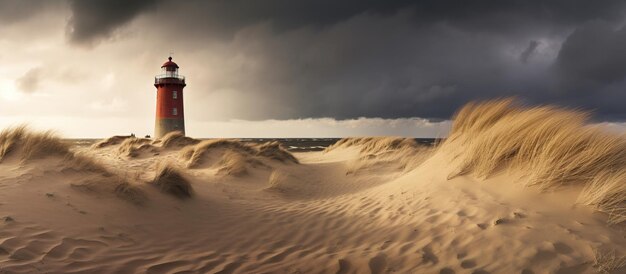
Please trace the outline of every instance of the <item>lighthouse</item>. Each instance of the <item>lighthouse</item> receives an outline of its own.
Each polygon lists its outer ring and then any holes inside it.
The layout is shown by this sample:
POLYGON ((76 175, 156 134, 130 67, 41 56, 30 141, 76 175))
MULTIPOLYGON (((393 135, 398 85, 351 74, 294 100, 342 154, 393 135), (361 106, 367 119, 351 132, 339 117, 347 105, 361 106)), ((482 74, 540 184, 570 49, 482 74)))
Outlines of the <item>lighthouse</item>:
POLYGON ((178 74, 179 65, 172 61, 171 55, 161 67, 161 74, 155 76, 155 81, 154 85, 157 90, 156 111, 155 132, 154 134, 156 138, 161 138, 166 134, 173 131, 179 131, 185 134, 184 112, 183 101, 183 89, 186 85, 184 76, 178 74))

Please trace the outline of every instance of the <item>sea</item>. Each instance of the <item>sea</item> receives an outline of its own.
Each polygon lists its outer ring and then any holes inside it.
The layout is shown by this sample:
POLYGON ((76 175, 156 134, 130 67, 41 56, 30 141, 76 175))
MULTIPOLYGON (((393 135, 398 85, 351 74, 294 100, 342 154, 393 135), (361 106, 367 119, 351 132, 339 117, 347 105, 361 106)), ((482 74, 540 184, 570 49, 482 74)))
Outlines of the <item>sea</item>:
MULTIPOLYGON (((278 141, 286 149, 293 152, 300 152, 321 151, 340 140, 342 138, 240 138, 236 139, 243 142, 260 143, 278 141)), ((64 139, 73 146, 89 146, 101 140, 102 139, 64 139)), ((440 139, 432 138, 415 138, 416 142, 428 146, 432 146, 440 139)), ((210 140, 208 139, 198 139, 201 140, 210 140)))

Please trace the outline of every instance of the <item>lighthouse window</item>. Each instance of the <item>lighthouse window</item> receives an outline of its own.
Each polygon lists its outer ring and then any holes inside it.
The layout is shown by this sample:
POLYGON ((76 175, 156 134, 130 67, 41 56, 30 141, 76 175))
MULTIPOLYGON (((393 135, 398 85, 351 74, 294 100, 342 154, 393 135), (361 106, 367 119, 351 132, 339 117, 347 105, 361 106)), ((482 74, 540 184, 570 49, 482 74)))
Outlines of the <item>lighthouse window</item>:
POLYGON ((177 115, 177 108, 173 108, 172 111, 172 115, 177 115))
POLYGON ((177 99, 177 91, 172 91, 172 97, 173 99, 177 99))

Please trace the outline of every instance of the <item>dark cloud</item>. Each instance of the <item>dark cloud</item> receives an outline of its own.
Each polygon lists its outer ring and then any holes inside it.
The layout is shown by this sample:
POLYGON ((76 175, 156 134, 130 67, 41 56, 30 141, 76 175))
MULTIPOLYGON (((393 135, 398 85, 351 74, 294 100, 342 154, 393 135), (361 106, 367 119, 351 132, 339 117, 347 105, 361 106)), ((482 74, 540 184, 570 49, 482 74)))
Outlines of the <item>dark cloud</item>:
MULTIPOLYGON (((321 117, 351 118, 362 116, 391 118, 412 116, 440 118, 447 117, 460 105, 470 99, 487 98, 524 91, 530 87, 526 82, 531 77, 525 70, 534 68, 533 63, 526 67, 514 67, 520 61, 516 58, 506 59, 500 47, 508 46, 497 37, 484 33, 478 34, 458 29, 445 24, 422 26, 412 23, 412 11, 404 11, 391 16, 364 14, 322 30, 311 28, 277 34, 267 27, 252 28, 238 34, 234 41, 227 43, 228 51, 216 53, 235 64, 204 62, 205 66, 214 67, 209 71, 219 71, 220 75, 195 85, 208 87, 206 91, 208 95, 218 90, 235 90, 241 92, 240 101, 247 102, 252 106, 242 110, 238 108, 229 115, 244 119, 267 118, 321 117), (236 65, 243 59, 254 66, 236 65), (285 107, 275 107, 276 102, 285 107)), ((194 81, 203 81, 205 77, 197 76, 194 81)), ((198 68, 183 67, 187 72, 198 68)), ((215 100, 209 96, 207 100, 215 100)))
MULTIPOLYGON (((579 101, 567 99, 572 93, 560 85, 551 85, 556 76, 549 66, 556 56, 558 49, 551 54, 541 53, 539 47, 549 49, 550 45, 541 39, 553 40, 556 45, 573 30, 590 21, 598 20, 618 24, 624 19, 625 1, 590 2, 584 1, 473 1, 470 6, 464 1, 254 1, 162 2, 153 17, 159 20, 169 15, 176 18, 176 24, 152 22, 171 37, 183 41, 189 37, 211 43, 225 42, 233 50, 225 53, 224 58, 246 57, 262 65, 252 68, 239 68, 230 73, 245 76, 216 82, 212 85, 225 90, 237 90, 250 106, 244 111, 233 112, 231 116, 245 119, 319 117, 353 118, 361 116, 390 118, 412 116, 444 118, 468 100, 507 96, 518 96, 535 103, 554 102, 580 107, 579 101), (286 107, 272 107, 277 101, 286 107), (257 25, 267 26, 263 30, 254 29, 257 25)), ((599 115, 608 115, 599 99, 593 99, 581 107, 598 108, 599 115)))
POLYGON ((33 93, 37 91, 40 85, 42 73, 42 69, 40 67, 36 67, 29 70, 22 76, 16 80, 16 85, 21 92, 28 93, 33 93))
POLYGON ((520 55, 520 61, 524 63, 526 63, 530 60, 529 59, 535 52, 540 43, 537 41, 534 40, 530 41, 528 46, 520 55))
POLYGON ((411 9, 414 15, 413 20, 415 24, 441 22, 476 31, 495 31, 505 33, 523 30, 542 28, 546 31, 551 31, 555 28, 575 25, 588 20, 600 19, 609 21, 622 19, 626 2, 619 0, 607 0, 600 3, 589 1, 554 0, 541 2, 517 0, 504 1, 498 0, 478 0, 471 3, 455 0, 344 0, 340 1, 332 0, 267 0, 263 1, 249 0, 194 0, 182 1, 160 0, 139 0, 135 1, 113 0, 103 0, 85 1, 70 0, 73 15, 69 23, 72 41, 83 42, 108 36, 118 27, 122 26, 144 11, 159 10, 157 27, 177 27, 177 33, 183 33, 194 30, 205 34, 230 36, 242 28, 262 22, 270 22, 276 30, 289 30, 306 26, 323 27, 336 24, 357 15, 368 13, 376 15, 391 15, 402 9, 411 9))
POLYGON ((271 22, 277 30, 286 30, 308 26, 324 27, 344 21, 354 16, 366 13, 377 15, 389 15, 404 9, 411 9, 414 15, 412 19, 415 24, 426 24, 434 22, 446 23, 459 28, 482 32, 489 31, 504 33, 541 29, 548 32, 564 27, 575 26, 585 21, 600 19, 610 21, 622 19, 626 2, 618 0, 608 0, 601 3, 581 0, 526 1, 522 0, 476 0, 469 4, 465 1, 451 0, 423 0, 419 1, 397 0, 380 1, 376 0, 303 0, 299 1, 281 0, 252 1, 248 0, 232 0, 230 1, 163 1, 161 7, 162 16, 171 11, 179 12, 185 16, 176 17, 177 25, 182 24, 188 29, 197 29, 204 32, 210 30, 215 32, 232 34, 243 27, 261 22, 271 22))
POLYGON ((56 1, 20 0, 0 0, 0 24, 0 28, 25 20, 29 19, 38 14, 47 11, 49 12, 54 9, 58 9, 62 2, 63 1, 56 1))
POLYGON ((435 1, 313 0, 145 1, 119 1, 70 1, 72 15, 68 23, 70 40, 75 44, 90 45, 109 37, 140 14, 146 14, 141 30, 153 34, 149 44, 163 45, 163 52, 173 49, 181 53, 193 54, 193 63, 187 66, 202 100, 207 104, 214 102, 217 95, 234 99, 230 118, 253 119, 316 117, 352 118, 361 116, 390 118, 411 116, 446 118, 457 108, 468 100, 508 96, 517 96, 534 103, 555 103, 595 110, 600 117, 626 117, 626 113, 617 102, 623 102, 626 88, 626 31, 621 27, 625 20, 626 0, 589 1, 578 0, 528 1, 521 0, 435 1))
POLYGON ((562 95, 561 100, 573 105, 586 108, 591 108, 607 117, 617 119, 626 119, 626 111, 624 111, 623 103, 626 98, 626 51, 626 27, 617 27, 608 23, 595 21, 580 26, 564 41, 554 65, 555 76, 558 80, 558 89, 562 95))
POLYGON ((604 22, 591 22, 576 29, 564 42, 556 61, 556 65, 563 78, 566 82, 576 82, 576 84, 584 83, 596 85, 606 85, 623 80, 626 75, 626 36, 626 28, 621 28, 617 29, 613 26, 604 22))
POLYGON ((108 38, 116 29, 131 21, 136 16, 142 12, 153 7, 157 0, 134 0, 130 1, 124 0, 100 0, 92 1, 70 0, 70 6, 72 15, 68 23, 67 33, 72 43, 83 45, 91 45, 99 40, 108 38))

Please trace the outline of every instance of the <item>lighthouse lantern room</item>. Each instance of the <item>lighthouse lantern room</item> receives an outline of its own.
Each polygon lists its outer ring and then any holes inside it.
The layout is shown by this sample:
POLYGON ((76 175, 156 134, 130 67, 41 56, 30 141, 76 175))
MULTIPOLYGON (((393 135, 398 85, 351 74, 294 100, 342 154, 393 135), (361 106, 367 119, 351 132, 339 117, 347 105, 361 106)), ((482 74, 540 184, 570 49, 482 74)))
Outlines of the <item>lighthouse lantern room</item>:
POLYGON ((183 100, 183 89, 186 85, 184 76, 179 75, 178 70, 178 65, 172 61, 171 55, 161 67, 162 73, 156 76, 154 85, 157 90, 156 113, 155 131, 154 136, 159 139, 169 132, 180 131, 184 136, 185 132, 183 100))

